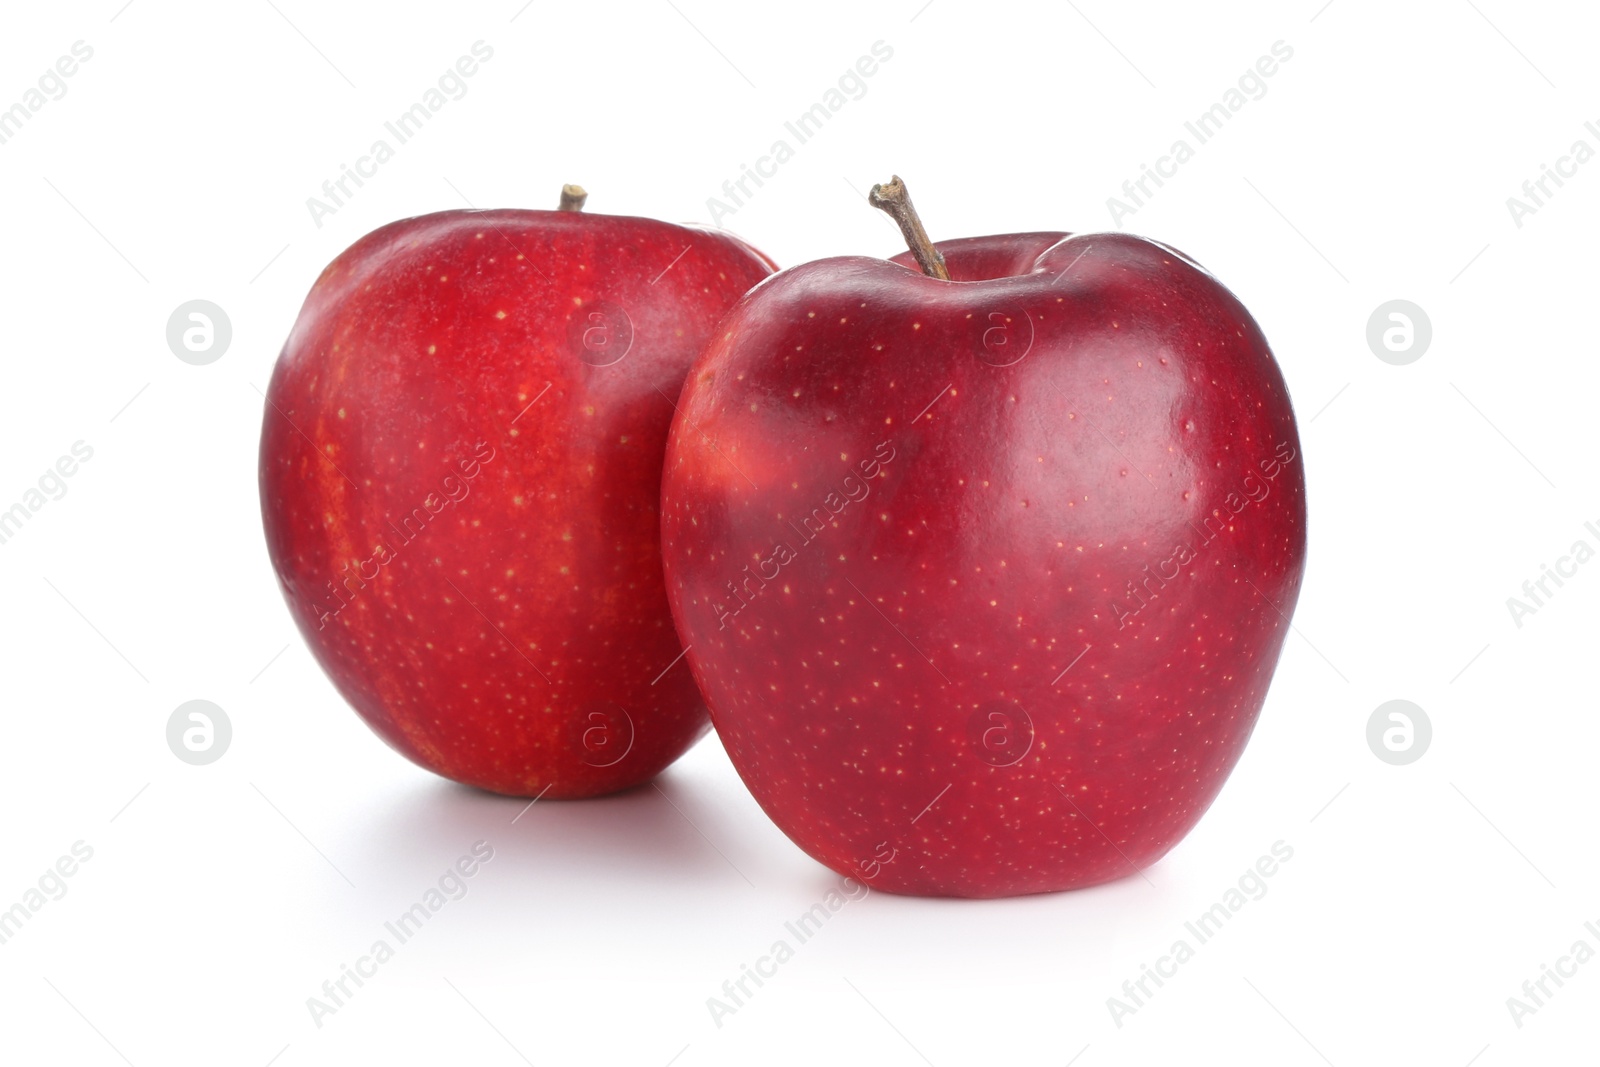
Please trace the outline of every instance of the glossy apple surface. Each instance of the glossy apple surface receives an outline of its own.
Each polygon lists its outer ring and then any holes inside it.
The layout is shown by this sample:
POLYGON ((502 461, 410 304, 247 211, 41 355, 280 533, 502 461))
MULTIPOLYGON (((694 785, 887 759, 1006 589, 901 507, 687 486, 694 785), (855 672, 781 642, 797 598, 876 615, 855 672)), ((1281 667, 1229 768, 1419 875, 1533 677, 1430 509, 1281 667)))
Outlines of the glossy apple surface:
POLYGON ((561 211, 448 211, 392 223, 364 237, 337 258, 315 282, 282 353, 267 393, 260 456, 260 486, 267 547, 294 619, 335 686, 379 735, 407 757, 443 776, 504 794, 574 798, 613 791, 650 779, 680 755, 708 726, 702 702, 683 666, 664 591, 659 552, 659 481, 666 434, 686 369, 724 311, 771 270, 768 260, 734 238, 644 219, 561 211))
POLYGON ((663 487, 663 550, 674 616, 719 734, 737 770, 775 823, 809 855, 876 888, 911 894, 987 897, 1077 888, 1127 876, 1159 859, 1197 823, 1237 761, 1261 710, 1302 581, 1306 539, 1305 490, 1295 422, 1279 368, 1251 315, 1215 278, 1170 248, 1129 235, 1036 233, 941 242, 952 281, 926 277, 907 264, 862 258, 830 259, 783 271, 736 306, 690 374, 669 441, 663 487))

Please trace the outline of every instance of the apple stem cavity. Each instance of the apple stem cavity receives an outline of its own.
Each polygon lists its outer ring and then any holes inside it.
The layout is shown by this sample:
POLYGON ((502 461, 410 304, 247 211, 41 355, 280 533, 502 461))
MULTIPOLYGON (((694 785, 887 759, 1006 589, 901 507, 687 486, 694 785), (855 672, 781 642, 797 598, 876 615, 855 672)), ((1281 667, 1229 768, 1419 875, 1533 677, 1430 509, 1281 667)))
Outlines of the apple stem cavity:
POLYGON ((912 203, 908 190, 900 177, 895 174, 888 183, 874 185, 868 196, 869 203, 890 215, 898 225, 908 246, 925 275, 946 281, 951 278, 942 255, 930 239, 912 203))
POLYGON ((584 207, 588 194, 582 186, 571 184, 566 184, 562 187, 558 207, 559 211, 581 212, 584 207))

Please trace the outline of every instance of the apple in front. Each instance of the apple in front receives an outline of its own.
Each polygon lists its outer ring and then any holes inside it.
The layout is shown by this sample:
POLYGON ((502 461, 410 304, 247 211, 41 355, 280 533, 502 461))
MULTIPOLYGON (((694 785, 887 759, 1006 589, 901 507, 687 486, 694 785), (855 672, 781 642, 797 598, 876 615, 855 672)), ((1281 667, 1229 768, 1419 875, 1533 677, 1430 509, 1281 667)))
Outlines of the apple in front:
POLYGON ((1205 270, 1167 246, 1125 234, 1028 233, 941 242, 951 281, 920 274, 908 259, 832 258, 783 271, 740 302, 691 371, 668 442, 662 504, 664 565, 675 619, 722 743, 763 809, 798 846, 827 866, 894 893, 987 898, 1084 887, 1130 875, 1158 860, 1198 822, 1238 760, 1261 710, 1301 584, 1307 540, 1303 462, 1285 382, 1260 330, 1239 301, 1205 270))
POLYGON ((563 196, 564 210, 447 211, 388 224, 346 249, 318 278, 287 341, 267 392, 260 456, 261 499, 268 551, 296 624, 337 688, 380 736, 407 757, 447 778, 504 794, 558 798, 602 794, 650 780, 709 728, 670 619, 660 565, 658 493, 666 431, 689 363, 728 307, 772 270, 768 259, 731 236, 643 219, 582 213, 580 197, 563 196))

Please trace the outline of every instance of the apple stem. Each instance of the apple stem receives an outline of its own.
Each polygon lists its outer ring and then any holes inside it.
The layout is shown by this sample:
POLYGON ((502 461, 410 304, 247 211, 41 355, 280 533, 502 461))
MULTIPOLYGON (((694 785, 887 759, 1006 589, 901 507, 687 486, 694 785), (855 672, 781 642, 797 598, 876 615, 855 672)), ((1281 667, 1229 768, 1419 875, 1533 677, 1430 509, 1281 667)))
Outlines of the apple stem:
POLYGON ((868 202, 891 216, 899 226, 909 248, 924 273, 933 278, 949 281, 950 276, 942 255, 930 239, 913 205, 907 189, 901 178, 895 174, 889 183, 873 185, 868 197, 868 202))
POLYGON ((561 189, 560 200, 557 209, 563 211, 578 212, 582 210, 588 195, 585 189, 578 185, 566 184, 561 189))

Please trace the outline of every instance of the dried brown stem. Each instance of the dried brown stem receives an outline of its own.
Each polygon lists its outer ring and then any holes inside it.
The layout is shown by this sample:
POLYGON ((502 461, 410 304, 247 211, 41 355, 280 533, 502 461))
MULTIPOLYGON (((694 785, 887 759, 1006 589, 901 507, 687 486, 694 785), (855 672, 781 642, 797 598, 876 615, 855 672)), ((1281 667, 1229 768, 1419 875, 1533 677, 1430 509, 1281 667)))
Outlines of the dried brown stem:
POLYGON ((910 249, 922 270, 928 276, 947 281, 950 276, 942 255, 929 237, 914 207, 904 182, 896 174, 889 183, 873 185, 868 197, 869 203, 890 215, 898 225, 910 249))

